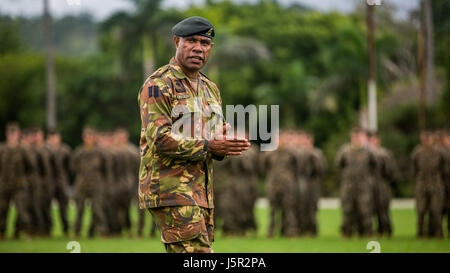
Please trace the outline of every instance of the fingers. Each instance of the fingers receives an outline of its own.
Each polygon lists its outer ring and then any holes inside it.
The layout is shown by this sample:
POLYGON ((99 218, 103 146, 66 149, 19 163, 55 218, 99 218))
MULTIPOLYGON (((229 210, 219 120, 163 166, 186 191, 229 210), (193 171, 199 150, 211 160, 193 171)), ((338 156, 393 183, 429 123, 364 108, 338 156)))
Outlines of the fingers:
POLYGON ((227 150, 229 151, 236 152, 240 152, 248 150, 248 147, 231 147, 227 150))
POLYGON ((241 152, 228 152, 227 155, 240 155, 243 153, 241 152))

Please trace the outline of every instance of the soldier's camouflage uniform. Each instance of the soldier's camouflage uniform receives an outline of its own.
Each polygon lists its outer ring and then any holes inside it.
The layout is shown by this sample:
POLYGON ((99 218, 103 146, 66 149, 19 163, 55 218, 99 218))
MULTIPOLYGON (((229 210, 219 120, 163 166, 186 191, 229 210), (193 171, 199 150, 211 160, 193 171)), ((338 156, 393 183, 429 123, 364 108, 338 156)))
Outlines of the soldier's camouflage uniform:
POLYGON ((53 223, 52 219, 51 206, 55 191, 55 179, 53 175, 53 171, 55 167, 55 163, 54 158, 49 148, 45 145, 34 146, 36 147, 34 151, 37 156, 37 159, 39 167, 40 186, 41 186, 39 199, 41 204, 41 213, 43 225, 41 233, 46 236, 50 236, 52 228, 53 223))
POLYGON ((440 148, 444 156, 445 160, 444 173, 443 177, 445 190, 444 205, 444 220, 446 217, 447 221, 447 224, 448 236, 450 236, 450 146, 441 146, 440 148))
POLYGON ((391 182, 395 179, 395 174, 396 170, 395 163, 392 153, 388 150, 382 147, 372 149, 376 159, 377 165, 374 180, 374 195, 375 213, 378 223, 378 232, 381 236, 386 233, 390 237, 392 233, 392 225, 390 217, 390 202, 392 198, 391 190, 389 184, 391 182))
POLYGON ((325 166, 324 158, 321 151, 316 148, 298 148, 294 150, 297 157, 297 171, 296 175, 297 185, 297 200, 296 204, 298 227, 298 231, 301 235, 305 234, 314 236, 317 235, 317 223, 316 216, 318 207, 318 203, 320 195, 320 178, 324 172, 325 166))
POLYGON ((376 160, 372 152, 366 147, 358 147, 351 145, 344 145, 337 154, 336 162, 341 172, 341 203, 343 211, 343 222, 341 227, 342 235, 347 237, 352 235, 355 226, 360 236, 371 236, 373 232, 373 224, 372 220, 374 209, 373 194, 374 182, 373 176, 376 166, 376 160))
MULTIPOLYGON (((44 224, 42 215, 41 202, 42 179, 40 173, 44 173, 42 164, 39 164, 37 156, 36 149, 30 146, 24 146, 25 150, 25 154, 28 159, 30 165, 29 171, 25 173, 26 201, 26 205, 28 212, 30 216, 30 233, 34 235, 43 233, 44 229, 44 224)), ((18 221, 16 221, 15 236, 17 236, 19 232, 23 230, 26 227, 19 225, 22 224, 18 221)))
POLYGON ((55 180, 55 186, 54 197, 57 201, 61 219, 63 227, 63 231, 67 236, 69 228, 69 225, 67 217, 67 208, 69 200, 69 184, 70 162, 71 149, 67 144, 62 144, 58 147, 55 147, 49 144, 48 147, 53 156, 54 164, 53 172, 53 176, 55 180))
MULTIPOLYGON (((165 244, 167 251, 185 252, 209 250, 214 236, 202 236, 209 230, 213 230, 213 183, 212 154, 207 152, 208 143, 207 138, 211 138, 217 128, 212 126, 208 129, 206 123, 216 119, 221 130, 223 125, 223 119, 220 94, 217 86, 201 73, 199 80, 199 84, 197 92, 191 87, 187 77, 173 58, 169 64, 160 68, 147 79, 141 88, 138 99, 141 114, 142 126, 140 142, 141 161, 140 168, 139 198, 140 208, 148 208, 154 217, 160 224, 162 242, 165 244), (159 211, 170 210, 177 211, 192 210, 196 211, 196 216, 187 223, 176 217, 183 214, 172 213, 168 222, 159 211), (183 121, 191 126, 191 133, 195 138, 188 137, 172 132, 172 128, 177 126, 183 121)), ((190 131, 187 127, 182 127, 183 133, 190 131)))
POLYGON ((222 213, 224 222, 223 223, 223 234, 244 235, 247 230, 256 230, 256 224, 254 214, 254 208, 257 197, 257 166, 258 152, 256 146, 252 146, 240 156, 238 156, 229 158, 228 180, 229 184, 226 188, 222 199, 223 205, 223 209, 222 213))
POLYGON ((129 213, 131 193, 131 187, 128 169, 129 169, 129 162, 127 152, 125 149, 117 147, 119 148, 111 149, 113 162, 114 184, 115 182, 113 199, 114 201, 114 211, 117 215, 118 222, 121 230, 129 230, 131 226, 130 216, 129 213))
MULTIPOLYGON (((99 148, 100 152, 102 153, 104 165, 102 178, 104 187, 101 192, 102 196, 102 206, 105 216, 107 234, 110 236, 117 236, 121 234, 121 229, 118 217, 116 199, 117 194, 117 190, 120 186, 119 184, 119 180, 115 179, 114 171, 115 165, 114 154, 110 148, 99 148)), ((91 225, 90 232, 94 232, 94 227, 95 226, 91 225)))
POLYGON ((281 235, 286 236, 294 236, 298 235, 298 229, 296 204, 297 198, 296 168, 298 166, 296 154, 291 149, 285 148, 278 148, 277 150, 263 155, 264 159, 262 160, 263 168, 268 171, 267 178, 267 192, 270 205, 270 221, 268 235, 269 237, 273 236, 275 229, 276 216, 279 210, 281 213, 281 235))
POLYGON ((16 220, 18 223, 17 225, 23 229, 27 234, 31 233, 31 217, 27 205, 28 204, 26 186, 26 174, 30 172, 31 168, 31 164, 28 159, 25 149, 21 145, 11 146, 1 144, 0 149, 0 239, 4 237, 6 228, 6 222, 8 214, 10 202, 13 201, 16 207, 18 219, 16 220))
POLYGON ((222 223, 227 209, 227 205, 229 204, 227 197, 227 189, 230 187, 232 179, 229 174, 231 167, 231 161, 228 159, 220 161, 214 161, 213 166, 214 164, 214 219, 217 227, 221 228, 222 226, 218 226, 218 225, 222 223))
POLYGON ((416 177, 416 202, 418 221, 418 236, 421 237, 427 235, 433 237, 443 237, 442 226, 442 214, 444 206, 444 184, 442 179, 445 161, 445 158, 438 148, 434 146, 428 147, 420 145, 415 148, 411 155, 414 177, 416 177), (425 230, 425 216, 428 216, 428 231, 425 230))
POLYGON ((90 147, 80 146, 75 150, 71 159, 71 168, 76 175, 74 189, 74 196, 77 208, 77 213, 75 227, 75 235, 79 235, 81 230, 83 214, 86 200, 90 200, 91 204, 93 218, 89 236, 90 234, 92 236, 94 231, 98 232, 101 235, 105 235, 107 231, 107 222, 104 207, 104 193, 106 184, 105 179, 105 159, 101 150, 96 147, 90 147))

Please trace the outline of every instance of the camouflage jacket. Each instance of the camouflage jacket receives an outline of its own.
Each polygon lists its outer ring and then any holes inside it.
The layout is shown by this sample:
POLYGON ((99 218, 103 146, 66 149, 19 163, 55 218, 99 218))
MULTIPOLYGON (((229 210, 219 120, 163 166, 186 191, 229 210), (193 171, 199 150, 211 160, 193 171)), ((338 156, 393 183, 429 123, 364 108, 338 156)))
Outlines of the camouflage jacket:
POLYGON ((342 180, 356 183, 360 183, 366 181, 370 181, 366 178, 369 178, 375 174, 376 170, 376 159, 373 153, 370 148, 364 146, 360 147, 357 147, 351 144, 344 144, 338 152, 336 159, 336 164, 341 171, 342 180))
POLYGON ((173 57, 169 64, 158 69, 146 80, 139 92, 138 101, 140 107, 141 121, 141 127, 140 148, 141 160, 139 172, 139 200, 140 208, 147 208, 184 205, 195 205, 209 208, 213 207, 213 169, 212 162, 213 156, 207 152, 208 138, 212 136, 215 126, 209 128, 204 125, 213 124, 223 126, 223 117, 221 107, 222 101, 217 86, 204 75, 200 75, 197 93, 191 86, 187 77, 173 57), (180 123, 186 124, 180 127, 180 123), (176 128, 180 128, 178 132, 176 128))
POLYGON ((428 147, 422 145, 418 145, 413 151, 411 155, 413 173, 417 180, 423 182, 431 184, 434 183, 434 180, 440 180, 443 178, 444 174, 445 159, 443 154, 436 146, 428 147))
POLYGON ((6 188, 10 189, 19 188, 25 186, 25 175, 31 172, 31 161, 26 152, 25 148, 21 145, 13 146, 9 146, 5 144, 0 144, 0 188, 6 189, 6 188))

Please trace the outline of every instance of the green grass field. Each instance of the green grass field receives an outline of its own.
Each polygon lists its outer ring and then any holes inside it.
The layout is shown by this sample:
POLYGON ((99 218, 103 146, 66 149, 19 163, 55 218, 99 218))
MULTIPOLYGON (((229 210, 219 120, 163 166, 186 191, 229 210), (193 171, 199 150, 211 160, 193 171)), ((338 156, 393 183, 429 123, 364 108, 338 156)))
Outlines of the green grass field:
MULTIPOLYGON (((345 239, 341 238, 339 232, 339 226, 341 222, 341 211, 336 209, 324 209, 319 211, 319 236, 315 238, 286 238, 276 237, 269 239, 265 237, 268 225, 268 209, 257 209, 256 214, 259 228, 257 234, 250 234, 246 237, 223 237, 219 229, 216 233, 216 237, 213 247, 214 251, 219 253, 234 252, 276 252, 330 252, 334 253, 345 252, 357 252, 366 253, 371 251, 366 249, 367 243, 372 240, 378 241, 381 246, 381 252, 450 252, 450 240, 447 235, 446 239, 441 240, 433 239, 419 239, 415 238, 416 230, 416 219, 414 209, 398 209, 392 211, 392 216, 394 228, 394 234, 392 238, 361 238, 345 239)), ((164 248, 160 242, 159 235, 155 238, 149 238, 150 215, 147 219, 144 238, 138 238, 125 234, 120 238, 103 239, 99 238, 90 239, 85 237, 89 223, 90 214, 89 210, 84 216, 83 232, 81 238, 77 239, 81 246, 81 252, 164 252, 164 248)), ((13 221, 15 217, 15 212, 13 208, 8 217, 7 239, 0 241, 0 252, 71 252, 65 248, 73 238, 62 236, 57 210, 53 209, 55 222, 52 239, 41 239, 33 238, 30 242, 23 239, 16 240, 12 239, 13 229, 13 221)), ((69 213, 70 222, 74 223, 74 210, 71 206, 69 213)), ((133 209, 132 219, 133 223, 137 223, 137 212, 133 209)), ((135 229, 131 232, 135 235, 135 229)))

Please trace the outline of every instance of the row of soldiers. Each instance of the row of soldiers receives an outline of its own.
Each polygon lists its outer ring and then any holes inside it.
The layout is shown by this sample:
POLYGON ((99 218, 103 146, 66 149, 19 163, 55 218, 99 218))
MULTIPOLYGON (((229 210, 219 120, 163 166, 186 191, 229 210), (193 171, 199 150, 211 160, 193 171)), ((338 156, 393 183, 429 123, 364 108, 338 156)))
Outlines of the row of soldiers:
POLYGON ((450 136, 448 132, 442 131, 431 132, 425 131, 420 135, 421 144, 416 147, 411 154, 412 168, 413 174, 416 179, 416 201, 418 224, 418 236, 421 237, 427 236, 432 237, 443 237, 443 219, 447 219, 447 230, 450 237, 450 136))
MULTIPOLYGON (((368 133, 356 127, 351 133, 351 143, 343 146, 337 154, 336 163, 341 173, 341 203, 343 210, 342 235, 349 238, 355 231, 361 236, 373 236, 373 224, 374 216, 377 221, 377 234, 391 236, 392 232, 392 225, 389 212, 391 193, 390 185, 398 179, 398 171, 392 153, 380 145, 380 141, 376 134, 368 133)), ((414 149, 411 155, 412 174, 415 179, 415 189, 417 220, 417 237, 443 237, 443 219, 447 217, 447 226, 450 234, 450 137, 445 131, 429 132, 425 131, 420 136, 421 143, 414 149)))
MULTIPOLYGON (((90 202, 93 216, 88 235, 115 236, 130 228, 130 203, 135 202, 138 183, 139 149, 128 141, 128 132, 120 128, 112 132, 100 132, 88 127, 83 132, 83 144, 72 152, 68 145, 62 143, 60 133, 50 130, 45 141, 43 130, 34 128, 21 131, 17 124, 10 124, 6 131, 6 143, 0 145, 0 238, 4 236, 9 203, 14 203, 18 213, 15 225, 15 236, 22 232, 26 235, 50 236, 52 226, 51 207, 52 200, 57 201, 64 233, 68 233, 67 207, 70 197, 74 199, 77 210, 75 226, 75 236, 80 234, 86 201, 90 202), (75 180, 73 187, 69 186, 71 180, 75 180)), ((320 181, 326 169, 326 162, 321 151, 315 147, 313 136, 303 131, 287 130, 279 133, 279 148, 272 152, 259 152, 255 144, 243 155, 215 163, 215 183, 214 187, 216 223, 221 226, 225 235, 243 235, 257 229, 254 210, 261 180, 265 180, 270 209, 269 237, 273 236, 278 222, 282 236, 316 236, 318 231, 316 218, 320 193, 320 181)), ((378 136, 357 128, 350 133, 350 143, 342 146, 336 157, 336 164, 341 174, 341 205, 343 210, 342 235, 349 238, 355 232, 362 236, 373 235, 375 219, 378 234, 390 236, 393 232, 389 211, 391 196, 391 183, 396 180, 398 173, 392 153, 380 145, 378 136)), ((450 221, 450 138, 447 133, 440 131, 436 133, 425 132, 421 134, 421 143, 412 153, 412 165, 415 178, 419 236, 442 236, 442 220, 444 216, 450 221)), ((145 210, 139 210, 138 234, 142 235, 145 210)), ((153 225, 151 234, 156 234, 153 225)))
MULTIPOLYGON (((255 145, 241 156, 230 158, 221 162, 215 162, 215 213, 218 224, 222 226, 224 234, 243 235, 249 230, 256 230, 254 208, 258 195, 258 181, 265 180, 267 196, 270 204, 270 219, 268 237, 272 237, 276 229, 276 224, 280 223, 279 229, 282 236, 316 236, 318 231, 316 218, 320 193, 321 180, 326 169, 326 162, 321 151, 315 147, 313 136, 303 131, 287 130, 280 133, 278 149, 272 152, 259 152, 255 145)), ((355 232, 361 236, 372 236, 375 232, 380 236, 391 236, 393 231, 390 210, 392 195, 391 189, 399 179, 399 173, 392 152, 381 145, 378 135, 355 127, 350 134, 350 143, 342 145, 336 156, 335 163, 340 173, 340 193, 343 216, 341 231, 342 237, 351 237, 355 232)), ((433 236, 442 237, 443 217, 450 221, 450 136, 441 130, 435 133, 425 132, 421 134, 421 143, 413 152, 411 158, 413 175, 416 179, 416 203, 418 224, 418 236, 433 236)))
MULTIPOLYGON (((138 147, 128 142, 128 133, 124 128, 119 128, 113 132, 99 132, 91 128, 86 128, 83 132, 83 143, 72 152, 68 145, 62 143, 60 134, 55 131, 49 131, 45 140, 43 129, 33 128, 21 130, 16 123, 10 123, 6 129, 6 142, 0 145, 0 239, 4 237, 6 228, 6 222, 10 204, 14 202, 17 212, 15 227, 15 237, 19 236, 22 231, 26 237, 35 236, 43 237, 51 235, 52 223, 51 205, 53 200, 57 201, 64 234, 67 235, 69 231, 69 223, 67 217, 67 207, 71 197, 75 202, 77 211, 74 230, 75 236, 80 235, 85 207, 88 202, 92 209, 92 219, 88 234, 92 236, 96 233, 102 236, 109 236, 120 235, 123 230, 129 230, 131 226, 129 211, 131 203, 136 202, 138 174, 140 159, 138 147), (74 180, 73 186, 68 182, 74 180)), ((140 211, 138 232, 141 236, 144 224, 144 211, 140 211)))
POLYGON ((299 132, 291 130, 281 132, 278 138, 279 146, 277 150, 272 152, 259 152, 255 145, 251 146, 249 150, 237 157, 232 157, 220 162, 215 162, 214 171, 215 177, 214 181, 215 209, 216 220, 222 227, 224 235, 243 235, 248 231, 255 231, 257 227, 255 222, 254 209, 258 194, 258 180, 267 180, 266 189, 271 209, 268 237, 272 237, 276 228, 276 223, 280 223, 281 234, 286 236, 309 235, 315 236, 317 232, 317 222, 316 217, 317 205, 320 194, 320 179, 325 170, 326 164, 321 151, 315 147, 313 136, 304 132, 299 132))

